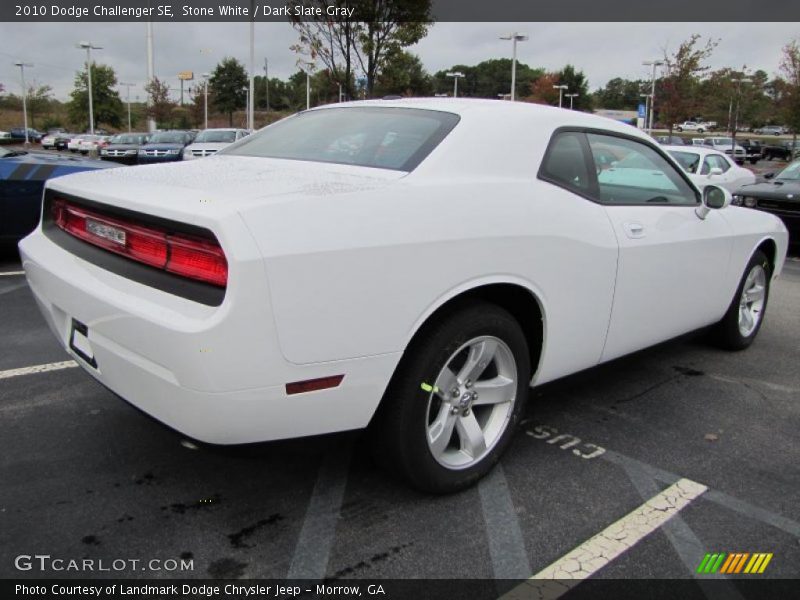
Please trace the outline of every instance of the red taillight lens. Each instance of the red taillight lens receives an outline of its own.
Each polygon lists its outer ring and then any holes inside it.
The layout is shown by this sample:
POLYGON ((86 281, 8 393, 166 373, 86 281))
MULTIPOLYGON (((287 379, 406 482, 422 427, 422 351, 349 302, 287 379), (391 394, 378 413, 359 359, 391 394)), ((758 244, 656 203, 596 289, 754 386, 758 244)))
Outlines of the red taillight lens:
POLYGON ((225 286, 227 281, 227 263, 224 253, 219 245, 204 240, 175 235, 167 237, 170 250, 169 259, 166 266, 166 270, 176 274, 195 279, 200 279, 219 286, 225 286))
POLYGON ((182 235, 171 235, 165 231, 106 216, 57 198, 53 205, 53 217, 57 226, 68 233, 86 242, 145 264, 185 277, 223 287, 227 284, 227 261, 221 248, 216 241, 182 235))

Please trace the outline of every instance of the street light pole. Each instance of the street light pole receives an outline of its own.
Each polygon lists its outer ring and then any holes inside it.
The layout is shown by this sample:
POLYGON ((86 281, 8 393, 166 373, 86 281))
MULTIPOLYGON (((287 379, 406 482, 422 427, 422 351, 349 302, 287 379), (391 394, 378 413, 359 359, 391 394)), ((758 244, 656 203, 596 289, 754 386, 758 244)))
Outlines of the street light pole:
POLYGON ((462 72, 447 72, 445 76, 454 78, 454 98, 458 97, 457 96, 458 90, 458 79, 465 76, 462 72))
POLYGON ((255 46, 254 42, 255 32, 255 7, 255 0, 251 0, 250 13, 251 17, 250 22, 250 50, 249 81, 248 112, 247 127, 250 131, 254 130, 254 88, 255 66, 255 46))
POLYGON ((33 64, 20 62, 17 62, 13 64, 20 68, 21 76, 22 96, 24 129, 25 139, 24 143, 26 147, 29 145, 28 118, 27 117, 27 101, 26 103, 27 92, 24 74, 25 67, 33 67, 33 64))
POLYGON ((573 104, 574 98, 579 96, 580 95, 576 93, 572 93, 570 94, 566 94, 566 98, 567 96, 570 100, 570 110, 573 110, 573 104))
POLYGON ((517 41, 526 41, 529 39, 527 35, 515 32, 506 36, 502 36, 498 39, 505 40, 512 40, 512 67, 511 90, 511 95, 510 100, 515 101, 516 74, 517 52, 517 41))
POLYGON ((563 96, 563 94, 564 90, 569 89, 567 85, 562 84, 560 85, 553 85, 553 88, 559 90, 559 108, 562 108, 563 96))
POLYGON ((127 110, 128 124, 128 128, 129 134, 132 130, 131 123, 131 111, 130 92, 130 88, 136 84, 120 82, 119 85, 127 87, 127 110))
POLYGON ((731 157, 735 159, 735 140, 738 127, 738 120, 742 86, 743 83, 751 83, 753 80, 747 77, 740 77, 738 78, 731 78, 731 81, 736 84, 736 103, 732 130, 730 127, 730 113, 729 116, 729 130, 731 134, 731 157))
POLYGON ((648 134, 652 135, 654 119, 655 84, 656 80, 656 68, 665 64, 665 61, 661 60, 654 60, 652 61, 646 61, 642 63, 645 66, 652 66, 651 90, 650 99, 651 97, 648 127, 648 134))
POLYGON ((639 96, 645 98, 645 108, 644 127, 645 131, 647 129, 648 119, 650 107, 650 98, 651 98, 649 93, 641 93, 639 96))
POLYGON ((208 129, 208 87, 209 73, 204 73, 201 75, 204 81, 204 129, 208 129))
MULTIPOLYGON (((146 24, 146 39, 147 61, 147 84, 148 86, 152 84, 154 80, 154 64, 153 41, 153 23, 149 20, 146 24)), ((148 115, 147 122, 147 128, 148 132, 154 132, 156 128, 156 124, 155 120, 152 116, 148 115)), ((147 104, 149 108, 151 105, 151 100, 152 96, 148 92, 147 99, 147 104)), ((148 0, 148 8, 150 8, 150 3, 148 0)))
POLYGON ((82 41, 77 46, 78 48, 86 50, 87 57, 86 62, 87 68, 89 115, 89 130, 90 134, 94 135, 94 123, 93 100, 91 65, 91 50, 98 50, 103 48, 101 47, 92 45, 92 42, 82 41))

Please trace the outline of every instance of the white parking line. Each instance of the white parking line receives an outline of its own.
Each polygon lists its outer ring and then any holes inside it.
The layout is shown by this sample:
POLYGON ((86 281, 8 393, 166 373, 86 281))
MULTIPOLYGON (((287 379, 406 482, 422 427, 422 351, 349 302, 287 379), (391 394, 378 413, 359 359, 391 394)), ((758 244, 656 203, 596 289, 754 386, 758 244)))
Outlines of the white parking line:
POLYGON ((17 276, 24 275, 26 271, 12 271, 8 272, 0 272, 0 276, 17 276))
POLYGON ((20 376, 59 370, 78 367, 78 364, 74 361, 71 360, 67 361, 43 364, 20 368, 0 371, 0 380, 20 376))
POLYGON ((504 600, 543 599, 556 599, 609 563, 668 521, 708 489, 705 485, 686 479, 682 479, 650 499, 633 511, 574 549, 503 596, 504 600))

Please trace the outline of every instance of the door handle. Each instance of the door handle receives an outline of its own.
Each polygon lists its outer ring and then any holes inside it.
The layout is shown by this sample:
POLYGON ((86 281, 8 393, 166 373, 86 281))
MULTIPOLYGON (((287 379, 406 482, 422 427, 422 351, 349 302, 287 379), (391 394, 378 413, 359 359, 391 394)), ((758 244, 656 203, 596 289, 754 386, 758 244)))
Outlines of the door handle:
POLYGON ((645 235, 645 230, 644 226, 640 223, 633 222, 623 223, 623 227, 627 236, 633 239, 643 238, 645 235))

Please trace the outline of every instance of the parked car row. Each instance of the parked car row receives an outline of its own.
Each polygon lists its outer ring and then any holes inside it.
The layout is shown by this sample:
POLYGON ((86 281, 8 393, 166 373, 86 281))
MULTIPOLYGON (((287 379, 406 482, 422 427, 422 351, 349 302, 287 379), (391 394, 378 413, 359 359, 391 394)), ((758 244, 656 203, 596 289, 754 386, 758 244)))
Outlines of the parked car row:
POLYGON ((689 139, 674 135, 670 136, 655 136, 656 141, 661 145, 676 146, 695 146, 710 147, 733 157, 736 162, 741 165, 747 162, 755 164, 760 160, 780 160, 789 161, 800 156, 800 142, 794 142, 787 140, 770 143, 748 138, 736 138, 735 143, 732 137, 697 137, 689 139))

